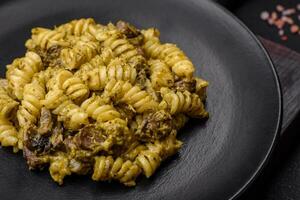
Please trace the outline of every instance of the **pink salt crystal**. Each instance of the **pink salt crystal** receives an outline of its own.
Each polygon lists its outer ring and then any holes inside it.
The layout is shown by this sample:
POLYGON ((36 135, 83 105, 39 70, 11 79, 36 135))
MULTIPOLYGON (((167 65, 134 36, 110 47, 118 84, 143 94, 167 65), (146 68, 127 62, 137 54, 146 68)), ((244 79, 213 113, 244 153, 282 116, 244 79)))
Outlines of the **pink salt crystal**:
POLYGON ((287 22, 289 24, 293 24, 294 22, 292 18, 285 16, 284 15, 281 19, 285 22, 287 22))
POLYGON ((299 30, 299 26, 297 25, 292 25, 290 28, 291 33, 295 33, 294 34, 298 32, 299 30))
POLYGON ((284 7, 281 5, 277 5, 276 7, 277 11, 281 12, 284 11, 284 7))
POLYGON ((289 38, 287 36, 283 36, 282 35, 281 40, 285 41, 289 38))
POLYGON ((278 20, 277 21, 276 19, 275 24, 278 29, 282 29, 285 24, 285 21, 284 21, 280 19, 278 20))
POLYGON ((278 36, 283 36, 284 34, 284 30, 280 29, 282 30, 279 30, 278 34, 280 35, 278 36))
POLYGON ((271 25, 273 25, 274 24, 274 20, 270 18, 268 20, 268 24, 271 25))
POLYGON ((296 9, 292 8, 285 10, 282 12, 282 16, 283 14, 285 16, 294 14, 296 11, 296 9))
POLYGON ((260 16, 262 20, 267 20, 269 17, 269 13, 267 11, 263 11, 260 16))
POLYGON ((277 18, 278 17, 276 12, 272 12, 271 17, 273 20, 276 20, 277 18))

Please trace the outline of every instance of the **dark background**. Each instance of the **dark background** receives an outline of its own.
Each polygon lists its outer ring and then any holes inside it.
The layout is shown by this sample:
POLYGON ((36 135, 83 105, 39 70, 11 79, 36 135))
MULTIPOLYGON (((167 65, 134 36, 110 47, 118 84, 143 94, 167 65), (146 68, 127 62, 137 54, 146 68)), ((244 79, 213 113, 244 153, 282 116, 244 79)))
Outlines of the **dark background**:
MULTIPOLYGON (((299 132, 300 128, 300 117, 299 113, 294 121, 284 133, 281 137, 270 161, 263 172, 250 188, 244 193, 240 199, 245 200, 254 200, 258 199, 269 200, 300 200, 300 136, 299 132)), ((216 0, 220 3, 240 19, 256 34, 294 50, 300 53, 300 35, 293 35, 289 34, 289 39, 286 41, 282 41, 278 35, 278 31, 276 28, 268 26, 266 22, 260 19, 260 13, 265 10, 270 11, 275 10, 276 5, 280 4, 286 7, 295 7, 300 1, 298 0, 216 0)), ((297 24, 300 24, 298 20, 297 24)))

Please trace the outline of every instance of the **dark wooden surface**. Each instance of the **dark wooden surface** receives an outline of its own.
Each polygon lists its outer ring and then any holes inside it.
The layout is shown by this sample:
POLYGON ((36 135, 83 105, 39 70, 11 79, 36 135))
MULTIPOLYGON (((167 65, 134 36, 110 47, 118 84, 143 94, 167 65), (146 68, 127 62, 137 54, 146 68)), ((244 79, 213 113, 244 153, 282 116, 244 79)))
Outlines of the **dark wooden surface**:
POLYGON ((270 55, 278 72, 281 81, 284 100, 283 98, 284 111, 282 135, 279 140, 276 148, 270 161, 261 175, 247 191, 242 195, 241 200, 254 200, 258 199, 267 200, 300 200, 300 139, 299 128, 300 116, 299 112, 300 104, 300 54, 283 46, 260 37, 260 39, 270 55))
POLYGON ((268 51, 271 57, 278 74, 281 84, 282 91, 283 97, 283 114, 282 129, 282 133, 284 133, 286 129, 292 122, 294 120, 300 109, 300 54, 285 47, 277 44, 269 40, 259 37, 265 47, 268 51))

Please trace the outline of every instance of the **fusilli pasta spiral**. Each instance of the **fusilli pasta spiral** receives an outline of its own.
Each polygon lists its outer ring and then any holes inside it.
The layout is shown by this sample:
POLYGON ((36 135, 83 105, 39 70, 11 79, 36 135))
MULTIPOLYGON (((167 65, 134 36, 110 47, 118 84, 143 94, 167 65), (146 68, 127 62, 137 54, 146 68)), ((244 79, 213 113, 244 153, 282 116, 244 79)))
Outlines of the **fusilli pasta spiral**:
POLYGON ((161 88, 160 92, 161 92, 163 99, 163 100, 160 104, 160 108, 169 110, 171 114, 174 114, 182 112, 185 113, 190 116, 195 117, 199 117, 204 118, 202 117, 207 117, 208 113, 205 111, 204 106, 201 100, 198 95, 195 94, 191 94, 191 93, 187 91, 183 92, 177 91, 176 93, 173 91, 167 88, 161 88))
POLYGON ((155 90, 159 90, 162 87, 171 87, 174 83, 174 78, 172 73, 169 68, 163 61, 157 60, 149 60, 148 63, 150 65, 151 75, 150 77, 152 85, 155 90))
MULTIPOLYGON (((156 141, 153 143, 149 143, 145 144, 146 148, 145 150, 141 150, 135 159, 137 164, 141 167, 146 177, 150 177, 155 171, 160 164, 162 160, 176 153, 183 143, 176 139, 175 135, 170 135, 165 139, 161 141, 156 141)), ((142 148, 140 147, 138 146, 138 148, 142 148)))
POLYGON ((202 99, 200 100, 205 100, 206 98, 206 89, 208 86, 208 82, 200 78, 195 77, 197 78, 195 78, 196 82, 196 89, 195 93, 199 95, 198 96, 202 99))
POLYGON ((58 71, 56 75, 54 75, 52 79, 49 81, 48 86, 49 89, 62 89, 68 97, 76 103, 80 103, 89 96, 89 89, 80 78, 73 75, 70 71, 62 69, 58 71))
POLYGON ((84 19, 72 20, 71 22, 58 26, 55 30, 62 32, 67 32, 67 34, 78 36, 80 36, 84 34, 89 31, 90 26, 96 26, 95 20, 91 18, 88 18, 84 19))
POLYGON ((78 130, 82 125, 87 124, 88 124, 88 116, 80 107, 75 104, 70 100, 68 98, 63 92, 63 91, 58 89, 56 90, 52 90, 47 93, 45 98, 42 102, 45 107, 49 109, 53 109, 53 113, 57 115, 58 115, 58 119, 59 121, 63 121, 66 127, 72 130, 78 130))
POLYGON ((13 62, 13 63, 7 66, 7 70, 6 77, 14 95, 20 100, 23 98, 23 89, 26 84, 31 82, 31 80, 35 73, 40 72, 43 68, 43 64, 41 59, 39 55, 34 52, 30 51, 26 53, 25 57, 16 59, 13 62))
POLYGON ((191 78, 193 75, 194 71, 194 67, 192 63, 187 57, 176 45, 168 43, 164 44, 160 44, 159 38, 159 34, 158 30, 154 29, 149 29, 143 32, 145 38, 145 42, 143 48, 148 56, 155 59, 158 58, 166 62, 166 63, 178 77, 187 77, 191 78))
POLYGON ((137 73, 135 68, 131 66, 119 59, 115 59, 106 67, 102 65, 97 68, 96 68, 91 71, 86 73, 86 74, 83 78, 91 90, 102 90, 110 80, 114 79, 119 80, 129 81, 130 83, 134 83, 136 79, 137 73))
POLYGON ((96 36, 96 38, 103 42, 104 47, 107 47, 111 49, 116 57, 121 57, 125 59, 130 62, 131 61, 141 61, 145 60, 143 58, 135 46, 134 46, 120 34, 120 32, 116 30, 116 29, 113 25, 112 27, 113 31, 108 31, 103 34, 105 36, 100 37, 100 38, 96 36))
POLYGON ((40 111, 42 107, 41 101, 45 98, 46 91, 45 90, 45 86, 39 82, 37 81, 33 81, 33 82, 26 85, 25 84, 23 98, 21 105, 17 113, 18 122, 23 125, 28 124, 35 124, 37 121, 40 115, 40 111))
POLYGON ((2 146, 11 146, 15 148, 15 152, 17 149, 17 144, 18 140, 17 133, 18 135, 17 131, 11 122, 10 122, 5 118, 2 116, 0 116, 0 142, 2 146))
POLYGON ((13 116, 16 112, 18 108, 18 104, 20 104, 14 100, 10 97, 5 89, 1 86, 0 87, 0 115, 8 119, 13 117, 13 116))
POLYGON ((135 107, 136 112, 140 113, 151 110, 156 110, 158 107, 158 103, 155 101, 153 99, 148 93, 140 89, 140 87, 136 85, 136 86, 131 85, 129 82, 119 81, 114 80, 116 79, 112 79, 112 80, 108 82, 105 88, 105 94, 121 102, 123 102, 133 106, 134 109, 135 107))
POLYGON ((41 28, 35 28, 33 29, 32 30, 32 38, 26 41, 25 45, 29 50, 33 50, 37 48, 38 47, 42 49, 48 49, 53 46, 55 45, 64 46, 68 46, 68 43, 64 41, 64 40, 66 33, 63 31, 58 31, 49 29, 41 28))
POLYGON ((98 121, 99 122, 103 122, 111 120, 118 118, 120 118, 121 115, 120 114, 113 106, 106 103, 105 100, 101 99, 101 97, 94 95, 93 96, 86 100, 81 104, 81 107, 89 116, 90 117, 98 121))
POLYGON ((96 55, 99 50, 99 46, 96 42, 92 41, 87 42, 85 41, 79 40, 75 45, 73 48, 66 48, 61 50, 60 58, 63 66, 67 69, 71 70, 79 68, 80 66, 81 65, 89 61, 96 55))
POLYGON ((115 179, 119 180, 122 183, 128 186, 133 186, 136 184, 135 181, 136 177, 140 174, 141 170, 138 165, 128 160, 125 160, 119 157, 115 160, 111 156, 105 157, 106 156, 102 156, 98 157, 95 157, 94 174, 93 172, 92 179, 96 181, 102 180, 100 181, 115 179))

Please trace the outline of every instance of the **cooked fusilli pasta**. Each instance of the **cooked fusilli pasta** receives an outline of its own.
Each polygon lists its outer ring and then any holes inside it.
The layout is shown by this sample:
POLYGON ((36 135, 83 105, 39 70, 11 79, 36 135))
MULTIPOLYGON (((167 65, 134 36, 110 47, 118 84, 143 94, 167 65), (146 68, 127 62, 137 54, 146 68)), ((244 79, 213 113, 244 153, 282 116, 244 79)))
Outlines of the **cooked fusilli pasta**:
POLYGON ((74 76, 71 72, 67 70, 62 69, 57 71, 57 72, 48 83, 48 89, 62 89, 67 96, 76 103, 80 103, 84 100, 89 96, 89 89, 85 83, 78 77, 74 76))
POLYGON ((45 49, 49 49, 51 47, 55 45, 64 46, 68 46, 68 43, 65 41, 64 40, 66 34, 65 31, 59 31, 43 28, 35 28, 33 29, 32 30, 32 38, 26 41, 25 45, 29 50, 33 50, 37 48, 38 47, 45 50, 45 49))
POLYGON ((172 73, 169 68, 163 61, 159 60, 149 60, 148 63, 150 65, 151 75, 150 77, 152 85, 155 90, 160 90, 161 87, 172 87, 174 83, 174 78, 172 73))
POLYGON ((87 31, 88 33, 91 26, 96 26, 94 19, 90 18, 86 18, 88 19, 84 19, 72 20, 71 22, 58 26, 55 30, 59 31, 60 32, 66 32, 66 33, 71 35, 80 36, 86 33, 87 31))
POLYGON ((99 50, 99 46, 96 42, 92 41, 88 41, 78 40, 75 45, 71 48, 66 48, 61 50, 60 59, 62 64, 64 68, 71 70, 79 68, 81 65, 91 60, 97 54, 99 50))
POLYGON ((203 100, 207 99, 206 98, 206 89, 208 85, 208 82, 200 78, 195 78, 196 82, 195 93, 198 94, 199 97, 203 100))
POLYGON ((111 105, 106 102, 100 97, 96 95, 93 95, 93 96, 86 100, 81 104, 81 107, 89 116, 90 117, 99 122, 103 122, 115 119, 121 117, 120 113, 111 105))
POLYGON ((106 156, 102 156, 98 157, 95 157, 94 174, 93 172, 92 179, 96 181, 102 180, 100 181, 115 179, 119 180, 122 183, 128 186, 133 186, 136 184, 135 181, 136 177, 140 174, 141 170, 139 166, 131 161, 129 160, 125 160, 119 157, 118 158, 114 160, 112 156, 104 157, 106 156))
POLYGON ((136 111, 136 112, 140 113, 151 110, 156 110, 158 107, 158 103, 155 101, 153 99, 146 91, 142 91, 140 87, 136 85, 134 86, 128 82, 121 81, 117 81, 113 78, 112 80, 108 82, 105 88, 105 94, 111 97, 117 101, 123 102, 128 104, 134 107, 136 111))
POLYGON ((1 86, 0 87, 0 115, 6 118, 13 118, 13 116, 16 112, 18 108, 18 104, 20 104, 14 100, 9 96, 7 91, 1 86))
POLYGON ((2 146, 11 146, 15 148, 16 151, 17 149, 17 144, 18 140, 17 135, 17 131, 16 129, 11 122, 6 119, 5 117, 1 116, 0 117, 0 142, 2 146))
POLYGON ((17 116, 19 124, 23 125, 28 124, 35 124, 37 121, 40 115, 40 111, 42 107, 42 103, 41 102, 45 97, 46 92, 45 91, 45 85, 44 85, 38 81, 33 81, 33 82, 26 85, 25 84, 23 98, 21 105, 17 113, 17 116))
POLYGON ((35 73, 39 72, 43 69, 43 65, 42 61, 40 57, 37 53, 30 51, 26 53, 25 57, 15 59, 12 64, 8 65, 7 66, 7 70, 6 77, 8 81, 9 85, 9 86, 12 90, 14 95, 20 100, 23 98, 23 91, 24 87, 26 84, 31 82, 31 80, 35 73))
POLYGON ((128 64, 124 61, 120 59, 113 59, 107 67, 103 65, 88 72, 87 71, 85 75, 83 75, 83 79, 91 90, 102 90, 110 80, 114 79, 117 80, 121 80, 128 81, 133 84, 135 82, 137 74, 136 69, 128 64))
POLYGON ((172 114, 180 113, 185 113, 190 116, 203 118, 207 117, 208 113, 205 111, 204 106, 201 100, 198 95, 194 94, 189 93, 191 92, 186 91, 182 92, 178 91, 176 93, 173 91, 167 88, 161 88, 161 90, 160 90, 163 100, 160 104, 160 108, 165 109, 166 109, 172 114))
POLYGON ((200 78, 193 76, 195 70, 192 63, 181 49, 174 44, 160 42, 160 30, 153 28, 141 30, 126 22, 120 21, 115 24, 110 23, 106 25, 98 24, 91 18, 74 20, 51 29, 38 27, 32 29, 32 37, 25 42, 27 51, 24 57, 15 59, 11 64, 7 65, 6 79, 0 79, 0 145, 5 146, 12 146, 15 152, 21 149, 30 169, 49 167, 51 178, 61 185, 65 177, 74 173, 81 175, 92 174, 92 179, 96 181, 117 181, 127 186, 134 186, 138 176, 143 175, 150 178, 164 160, 178 152, 183 143, 177 139, 177 133, 187 122, 189 117, 206 118, 208 114, 204 107, 208 82, 200 78))
POLYGON ((62 90, 56 89, 57 90, 52 90, 47 93, 44 100, 42 102, 45 107, 49 109, 53 109, 53 113, 57 115, 58 115, 58 121, 63 121, 66 127, 72 130, 77 130, 85 124, 88 124, 88 115, 80 107, 75 104, 65 95, 64 94, 62 90))
POLYGON ((177 76, 182 77, 187 77, 191 78, 193 75, 195 69, 192 63, 184 53, 183 51, 178 48, 175 44, 168 43, 164 44, 161 44, 159 40, 159 31, 156 29, 149 29, 143 32, 145 39, 143 47, 147 56, 148 56, 155 59, 157 58, 163 60, 171 69, 177 76))

